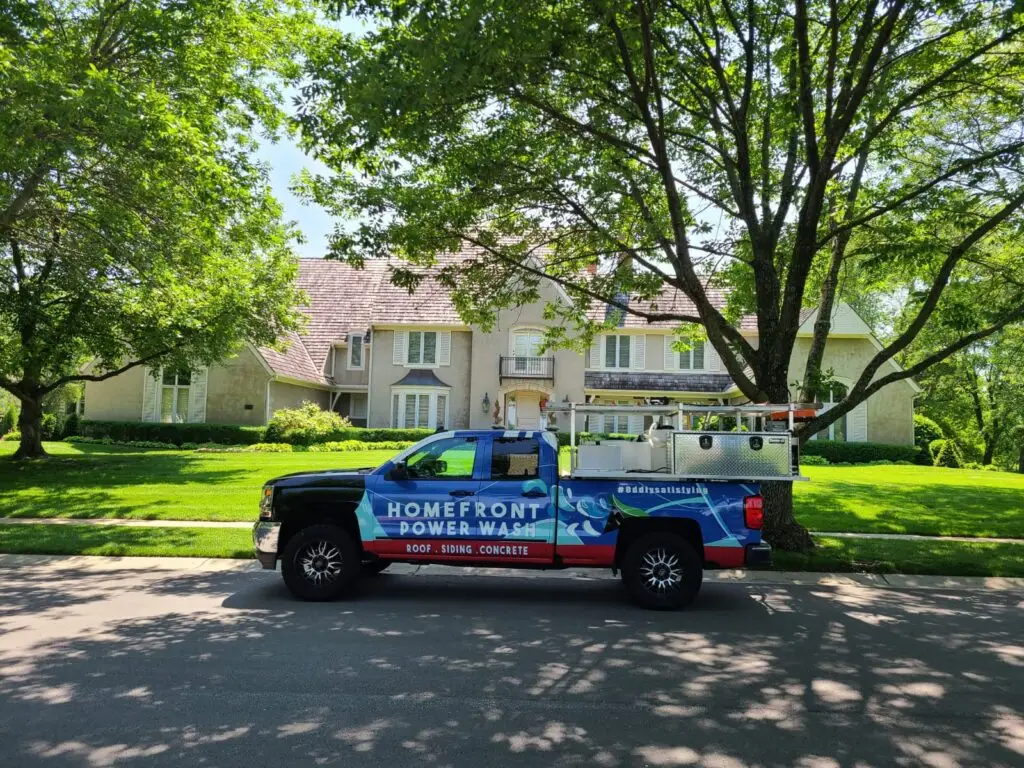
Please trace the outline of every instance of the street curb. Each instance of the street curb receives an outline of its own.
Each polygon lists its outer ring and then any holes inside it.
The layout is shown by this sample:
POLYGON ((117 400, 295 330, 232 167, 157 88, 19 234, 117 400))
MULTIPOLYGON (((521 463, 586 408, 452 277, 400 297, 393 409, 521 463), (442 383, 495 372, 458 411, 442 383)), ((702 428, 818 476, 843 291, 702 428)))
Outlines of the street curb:
MULTIPOLYGON (((0 518, 0 525, 78 525, 168 528, 201 528, 252 529, 253 522, 243 521, 163 520, 113 518, 0 518)), ((848 539, 891 540, 922 542, 952 542, 1010 544, 1024 545, 1024 538, 976 537, 850 532, 831 532, 811 531, 811 536, 848 539)))
MULTIPOLYGON (((705 572, 704 584, 770 587, 800 586, 805 587, 868 588, 902 590, 977 591, 1024 594, 1024 578, 992 577, 965 577, 889 574, 796 572, 744 570, 714 570, 705 572)), ((260 572, 263 568, 254 560, 184 557, 124 557, 0 554, 0 568, 46 567, 57 570, 78 569, 93 571, 119 571, 124 570, 198 572, 260 572)), ((398 563, 389 568, 387 574, 392 576, 469 577, 572 580, 579 581, 607 581, 616 579, 608 571, 594 569, 532 570, 428 565, 422 566, 398 563)))

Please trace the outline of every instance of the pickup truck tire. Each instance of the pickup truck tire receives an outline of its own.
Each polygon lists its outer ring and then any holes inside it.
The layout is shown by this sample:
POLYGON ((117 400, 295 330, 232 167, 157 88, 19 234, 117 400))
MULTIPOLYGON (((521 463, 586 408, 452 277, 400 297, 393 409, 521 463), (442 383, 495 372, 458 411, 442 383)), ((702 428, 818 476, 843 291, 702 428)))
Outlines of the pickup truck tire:
POLYGON ((684 537, 668 532, 655 532, 643 535, 630 544, 623 558, 621 567, 624 586, 633 601, 645 608, 657 610, 671 610, 684 608, 693 602, 701 588, 703 573, 703 561, 691 544, 684 537))
POLYGON ((360 575, 361 561, 359 549, 350 534, 339 526, 319 524, 302 529, 289 540, 281 557, 283 578, 286 585, 295 596, 303 600, 315 602, 333 600, 348 591, 360 575))

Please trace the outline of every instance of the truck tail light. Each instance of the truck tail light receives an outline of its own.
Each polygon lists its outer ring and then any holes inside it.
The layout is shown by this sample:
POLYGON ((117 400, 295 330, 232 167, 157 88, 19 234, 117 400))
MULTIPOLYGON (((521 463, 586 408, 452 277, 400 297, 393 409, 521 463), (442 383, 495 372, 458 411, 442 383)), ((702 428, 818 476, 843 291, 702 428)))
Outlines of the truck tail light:
POLYGON ((744 521, 746 528, 756 530, 762 529, 764 515, 763 510, 763 498, 759 495, 755 496, 749 496, 744 499, 743 510, 744 508, 744 521))

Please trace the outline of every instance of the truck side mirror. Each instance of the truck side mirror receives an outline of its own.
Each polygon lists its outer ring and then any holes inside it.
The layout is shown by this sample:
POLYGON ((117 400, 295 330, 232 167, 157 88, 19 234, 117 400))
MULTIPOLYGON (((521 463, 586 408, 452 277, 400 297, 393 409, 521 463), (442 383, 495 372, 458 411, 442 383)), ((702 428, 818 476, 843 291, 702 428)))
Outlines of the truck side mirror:
POLYGON ((404 461, 397 461, 388 474, 388 479, 398 481, 407 480, 409 476, 407 466, 404 461))

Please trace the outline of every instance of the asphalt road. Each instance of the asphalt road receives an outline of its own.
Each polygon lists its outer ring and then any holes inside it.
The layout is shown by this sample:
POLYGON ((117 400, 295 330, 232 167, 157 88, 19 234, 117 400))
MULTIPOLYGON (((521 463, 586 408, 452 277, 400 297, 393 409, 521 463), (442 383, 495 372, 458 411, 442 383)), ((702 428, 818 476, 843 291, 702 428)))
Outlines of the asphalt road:
POLYGON ((3 565, 0 598, 0 766, 413 766, 719 766, 1021 766, 1024 762, 1024 618, 1019 593, 918 591, 849 587, 709 584, 692 610, 676 614, 646 613, 625 603, 617 581, 541 577, 381 576, 350 601, 321 605, 292 602, 274 573, 149 572, 3 565))

